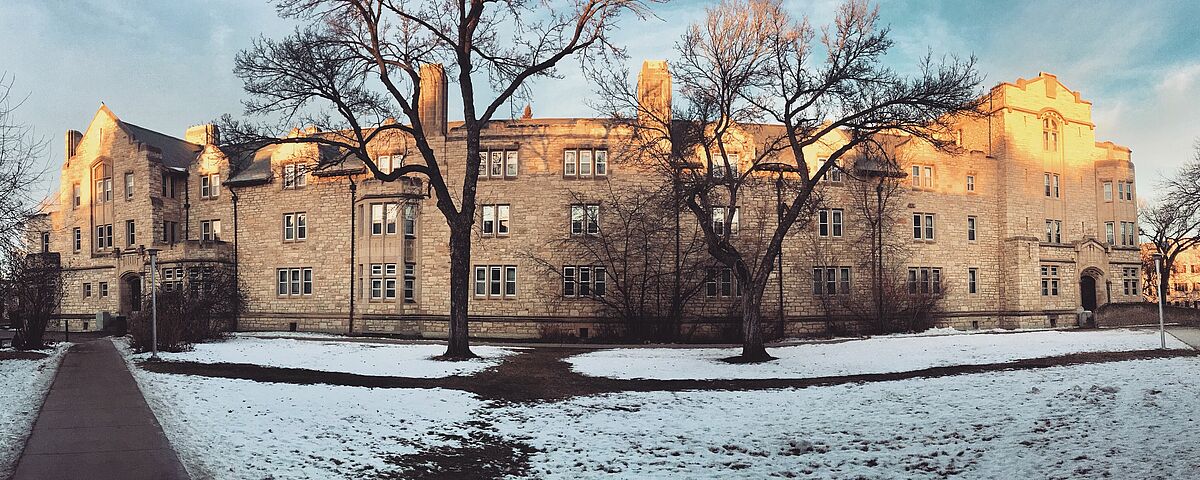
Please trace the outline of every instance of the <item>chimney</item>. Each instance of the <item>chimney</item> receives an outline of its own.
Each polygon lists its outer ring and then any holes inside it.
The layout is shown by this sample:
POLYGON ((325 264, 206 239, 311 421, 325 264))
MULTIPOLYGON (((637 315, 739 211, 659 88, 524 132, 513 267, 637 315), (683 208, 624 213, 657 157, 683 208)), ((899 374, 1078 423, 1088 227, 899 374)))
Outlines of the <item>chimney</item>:
POLYGON ((186 131, 184 140, 190 143, 201 145, 210 145, 219 143, 218 129, 216 125, 212 124, 203 124, 189 127, 186 131))
POLYGON ((638 100, 640 108, 638 114, 639 120, 643 122, 662 122, 670 120, 671 110, 671 78, 666 60, 645 60, 638 78, 638 100))
POLYGON ((446 136, 447 126, 447 82, 444 67, 440 64, 425 64, 420 67, 420 96, 417 108, 420 121, 427 136, 446 136))
POLYGON ((65 155, 64 160, 68 160, 72 157, 75 156, 78 145, 82 138, 82 133, 75 130, 68 130, 65 134, 65 155))

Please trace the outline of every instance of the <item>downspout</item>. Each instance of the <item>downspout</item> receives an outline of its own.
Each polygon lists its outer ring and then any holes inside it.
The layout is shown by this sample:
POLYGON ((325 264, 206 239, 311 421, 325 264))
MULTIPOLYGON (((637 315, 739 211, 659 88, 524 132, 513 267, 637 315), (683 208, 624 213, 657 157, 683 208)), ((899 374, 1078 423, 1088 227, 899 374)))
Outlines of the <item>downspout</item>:
POLYGON ((183 239, 185 242, 190 239, 190 180, 186 174, 184 176, 184 218, 185 226, 183 239))
POLYGON ((355 293, 356 238, 356 194, 357 186, 352 176, 348 176, 351 198, 350 207, 351 211, 350 234, 350 251, 349 302, 348 335, 354 335, 355 293))

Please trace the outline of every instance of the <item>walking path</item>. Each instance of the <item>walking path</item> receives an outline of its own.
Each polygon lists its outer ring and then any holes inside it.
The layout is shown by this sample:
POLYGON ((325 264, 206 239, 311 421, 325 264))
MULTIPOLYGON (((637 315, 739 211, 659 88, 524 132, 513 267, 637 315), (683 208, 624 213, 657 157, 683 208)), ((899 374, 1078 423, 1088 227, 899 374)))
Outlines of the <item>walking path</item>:
POLYGON ((186 480, 188 476, 132 377, 124 360, 109 340, 100 339, 72 346, 65 355, 17 466, 14 480, 55 479, 107 479, 186 480))
POLYGON ((1200 350, 1200 328, 1192 327, 1173 326, 1166 328, 1166 332, 1195 349, 1200 350))

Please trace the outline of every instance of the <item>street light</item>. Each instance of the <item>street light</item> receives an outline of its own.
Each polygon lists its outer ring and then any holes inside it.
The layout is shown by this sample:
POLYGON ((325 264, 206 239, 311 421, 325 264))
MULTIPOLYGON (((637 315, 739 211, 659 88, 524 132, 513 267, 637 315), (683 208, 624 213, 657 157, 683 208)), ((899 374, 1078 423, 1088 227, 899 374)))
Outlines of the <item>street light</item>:
POLYGON ((158 355, 157 318, 157 280, 156 275, 157 269, 156 264, 157 256, 159 249, 152 248, 147 250, 150 258, 150 269, 152 308, 151 312, 152 320, 152 352, 151 361, 161 361, 158 355))
POLYGON ((900 170, 894 161, 878 158, 874 156, 867 156, 856 162, 855 167, 860 176, 878 179, 876 187, 877 206, 875 222, 873 253, 876 259, 872 266, 873 270, 873 280, 875 288, 875 306, 877 321, 882 321, 883 297, 882 275, 884 270, 883 261, 883 243, 882 239, 883 205, 882 191, 885 180, 889 178, 902 178, 908 175, 900 170))
POLYGON ((1156 252, 1152 254, 1154 260, 1156 273, 1156 283, 1158 283, 1156 288, 1158 299, 1158 307, 1160 334, 1161 348, 1166 350, 1164 314, 1164 286, 1162 280, 1161 267, 1163 259, 1163 254, 1156 252))
MULTIPOLYGON (((797 168, 789 164, 780 162, 765 162, 755 166, 756 170, 771 172, 776 172, 776 177, 775 188, 776 192, 777 228, 782 225, 782 221, 784 210, 781 193, 783 185, 783 177, 785 172, 798 172, 797 168)), ((786 325, 784 313, 784 300, 783 267, 782 263, 783 253, 781 244, 777 259, 778 305, 779 336, 783 339, 786 325)))

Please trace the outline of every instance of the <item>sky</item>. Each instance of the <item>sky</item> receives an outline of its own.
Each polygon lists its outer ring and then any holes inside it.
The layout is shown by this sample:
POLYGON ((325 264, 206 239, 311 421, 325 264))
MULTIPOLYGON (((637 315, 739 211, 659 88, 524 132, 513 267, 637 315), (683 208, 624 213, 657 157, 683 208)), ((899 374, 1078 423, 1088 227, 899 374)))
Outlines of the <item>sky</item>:
MULTIPOLYGON (((1200 1, 1097 2, 884 0, 879 3, 881 22, 890 26, 895 45, 886 61, 899 71, 910 70, 927 52, 977 57, 986 86, 1048 72, 1092 103, 1098 141, 1110 140, 1132 148, 1140 197, 1153 198, 1157 181, 1195 154, 1193 144, 1200 136, 1200 23, 1200 1)), ((180 137, 188 126, 208 122, 224 113, 241 114, 242 82, 232 74, 234 56, 259 35, 278 39, 294 29, 293 21, 280 19, 269 1, 253 0, 3 0, 0 11, 0 70, 13 79, 15 95, 27 96, 16 115, 49 141, 45 160, 48 168, 47 189, 51 188, 63 157, 63 131, 85 128, 102 101, 125 121, 180 137)), ((711 1, 672 1, 651 6, 656 18, 624 20, 614 40, 628 49, 631 70, 636 72, 642 59, 674 59, 674 46, 688 24, 700 20, 711 1)), ((542 79, 532 84, 534 116, 542 117, 596 116, 587 101, 591 87, 569 62, 561 71, 563 79, 542 79)), ((787 8, 798 15, 807 15, 813 25, 829 24, 839 1, 784 0, 787 8)))

